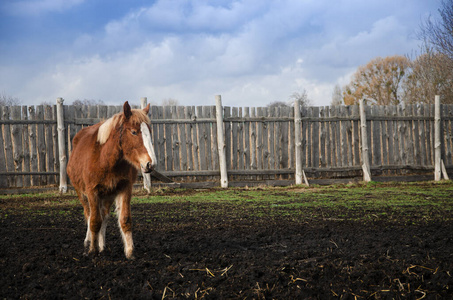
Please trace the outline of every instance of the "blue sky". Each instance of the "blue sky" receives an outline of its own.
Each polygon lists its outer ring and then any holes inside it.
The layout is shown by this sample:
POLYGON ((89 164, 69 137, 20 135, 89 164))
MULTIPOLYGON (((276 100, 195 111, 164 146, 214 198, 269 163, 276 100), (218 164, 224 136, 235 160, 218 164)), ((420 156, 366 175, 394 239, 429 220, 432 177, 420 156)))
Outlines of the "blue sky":
POLYGON ((0 5, 0 92, 20 99, 22 104, 35 105, 44 101, 54 102, 57 97, 63 97, 68 104, 77 99, 99 99, 108 104, 120 104, 126 100, 139 104, 139 97, 148 97, 148 101, 157 104, 168 98, 176 99, 181 105, 215 105, 214 96, 220 93, 225 106, 263 106, 274 101, 288 101, 291 94, 305 89, 313 105, 330 105, 334 85, 346 85, 357 68, 378 56, 410 55, 419 51, 420 42, 414 37, 421 22, 430 15, 436 16, 441 0, 246 0, 238 1, 216 0, 153 0, 1 0, 0 5))

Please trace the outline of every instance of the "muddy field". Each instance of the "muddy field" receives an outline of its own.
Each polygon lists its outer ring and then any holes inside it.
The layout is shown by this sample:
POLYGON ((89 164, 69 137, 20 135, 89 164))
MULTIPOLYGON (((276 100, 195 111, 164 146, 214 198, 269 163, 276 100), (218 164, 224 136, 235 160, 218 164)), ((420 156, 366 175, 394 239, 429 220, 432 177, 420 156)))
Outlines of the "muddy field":
MULTIPOLYGON (((186 201, 184 197, 189 193, 192 197, 206 192, 180 191, 167 191, 179 201, 158 201, 141 203, 140 197, 133 206, 135 260, 127 261, 124 257, 120 235, 114 216, 109 220, 106 251, 94 257, 83 256, 83 242, 85 231, 82 209, 74 196, 55 197, 43 196, 0 199, 0 264, 1 270, 0 299, 133 299, 200 299, 327 299, 331 298, 352 299, 451 299, 453 294, 453 225, 451 210, 436 209, 430 218, 384 206, 379 209, 359 210, 338 206, 331 210, 324 208, 295 206, 290 210, 280 210, 274 204, 258 205, 244 201, 206 201, 186 201)), ((301 200, 287 193, 287 201, 282 201, 286 194, 284 188, 272 192, 279 196, 279 206, 284 207, 301 200)), ((242 190, 236 190, 239 199, 243 199, 242 190)), ((318 197, 313 192, 307 199, 318 197)))

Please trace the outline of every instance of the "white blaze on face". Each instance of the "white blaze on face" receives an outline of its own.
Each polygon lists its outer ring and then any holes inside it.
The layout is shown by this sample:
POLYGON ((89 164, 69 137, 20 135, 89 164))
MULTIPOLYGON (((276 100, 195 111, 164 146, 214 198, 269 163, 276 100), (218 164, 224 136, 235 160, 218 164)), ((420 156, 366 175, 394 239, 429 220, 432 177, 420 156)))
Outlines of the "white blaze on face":
POLYGON ((152 161, 152 168, 154 168, 156 164, 157 161, 156 156, 154 150, 153 143, 152 145, 151 135, 147 124, 143 122, 141 124, 141 129, 143 142, 145 147, 147 150, 150 157, 152 161))

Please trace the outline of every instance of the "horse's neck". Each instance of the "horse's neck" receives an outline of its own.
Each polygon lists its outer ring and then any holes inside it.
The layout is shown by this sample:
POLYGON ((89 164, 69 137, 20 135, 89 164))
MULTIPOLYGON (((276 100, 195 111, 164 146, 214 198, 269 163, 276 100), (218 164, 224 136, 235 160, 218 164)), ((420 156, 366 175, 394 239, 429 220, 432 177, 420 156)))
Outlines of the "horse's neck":
POLYGON ((99 162, 101 166, 106 167, 112 167, 119 161, 123 159, 123 155, 121 149, 119 135, 112 132, 110 137, 107 140, 101 147, 99 162))

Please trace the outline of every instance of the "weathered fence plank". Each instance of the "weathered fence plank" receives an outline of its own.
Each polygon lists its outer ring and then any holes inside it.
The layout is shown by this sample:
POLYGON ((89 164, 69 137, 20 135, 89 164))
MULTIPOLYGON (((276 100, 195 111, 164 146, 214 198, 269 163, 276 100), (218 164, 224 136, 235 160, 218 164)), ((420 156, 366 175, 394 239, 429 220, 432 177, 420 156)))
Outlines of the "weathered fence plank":
MULTIPOLYGON (((22 151, 23 155, 23 166, 22 170, 26 173, 30 172, 30 140, 28 134, 28 129, 29 125, 28 124, 24 124, 22 130, 23 147, 22 151)), ((28 119, 28 111, 27 106, 23 106, 21 107, 22 111, 22 120, 27 121, 28 119)), ((24 175, 23 182, 25 187, 27 187, 31 186, 31 176, 29 175, 24 175)))
MULTIPOLYGON (((275 142, 275 128, 276 122, 272 122, 267 123, 269 124, 268 129, 269 145, 268 143, 269 151, 269 168, 272 169, 276 169, 276 163, 275 165, 276 160, 275 153, 276 153, 275 142)), ((275 107, 270 107, 268 111, 268 115, 271 119, 276 117, 276 112, 275 107)))
MULTIPOLYGON (((244 167, 247 171, 251 169, 251 152, 250 147, 251 149, 250 130, 250 124, 251 122, 246 121, 242 124, 244 124, 244 167)), ((244 117, 245 119, 249 117, 250 117, 250 108, 245 106, 244 111, 244 117)))
MULTIPOLYGON (((6 145, 5 142, 4 138, 2 125, 0 125, 0 170, 7 172, 7 164, 4 145, 6 145)), ((0 174, 0 188, 4 188, 8 187, 8 182, 6 176, 1 176, 0 174)), ((3 115, 3 111, 7 109, 7 107, 4 107, 0 105, 0 121, 4 119, 3 115)), ((9 132, 5 131, 5 134, 9 134, 9 132)))
MULTIPOLYGON (((239 140, 238 133, 238 122, 232 122, 231 127, 232 134, 231 135, 231 145, 232 151, 231 149, 232 166, 237 166, 238 164, 238 138, 239 140)), ((231 115, 234 119, 238 117, 238 107, 233 107, 232 110, 231 115)))

